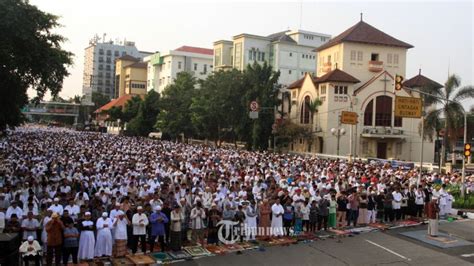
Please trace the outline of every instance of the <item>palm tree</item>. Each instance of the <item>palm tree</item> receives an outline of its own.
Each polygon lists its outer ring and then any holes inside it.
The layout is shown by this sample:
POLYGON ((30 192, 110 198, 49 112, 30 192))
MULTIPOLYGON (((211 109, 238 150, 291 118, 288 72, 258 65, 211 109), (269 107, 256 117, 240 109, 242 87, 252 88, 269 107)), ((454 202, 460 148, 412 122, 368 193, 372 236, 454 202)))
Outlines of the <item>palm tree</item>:
POLYGON ((319 106, 323 105, 322 104, 322 101, 318 98, 317 98, 314 100, 309 102, 307 105, 308 110, 311 112, 311 123, 313 124, 315 112, 316 114, 318 111, 319 106))
POLYGON ((430 106, 434 103, 438 108, 429 110, 426 114, 424 126, 425 136, 432 137, 435 132, 438 137, 441 130, 442 120, 444 120, 444 127, 443 144, 440 157, 441 165, 444 165, 445 161, 446 145, 448 142, 448 136, 453 148, 453 161, 455 161, 455 157, 454 153, 455 143, 457 139, 459 130, 462 126, 462 120, 465 111, 461 103, 463 100, 470 99, 474 99, 474 86, 471 85, 460 87, 461 83, 460 78, 454 74, 449 76, 443 88, 438 88, 428 87, 422 88, 422 91, 431 94, 424 97, 425 106, 430 106))

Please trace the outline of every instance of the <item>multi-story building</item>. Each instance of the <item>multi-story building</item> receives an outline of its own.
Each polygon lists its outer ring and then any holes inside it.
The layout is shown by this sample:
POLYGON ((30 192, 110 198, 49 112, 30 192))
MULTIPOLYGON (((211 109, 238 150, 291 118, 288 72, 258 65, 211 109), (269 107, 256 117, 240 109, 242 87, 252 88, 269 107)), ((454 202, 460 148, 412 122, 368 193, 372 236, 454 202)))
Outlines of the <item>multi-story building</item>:
POLYGON ((139 95, 145 95, 147 91, 147 63, 141 62, 139 58, 136 58, 129 55, 125 55, 117 59, 116 58, 115 77, 115 91, 118 91, 118 96, 119 98, 126 94, 139 95))
POLYGON ((222 40, 214 42, 214 62, 215 70, 234 68, 240 70, 244 70, 248 64, 268 62, 275 71, 280 71, 279 83, 283 85, 288 85, 293 81, 304 76, 305 73, 314 73, 316 66, 316 53, 314 49, 324 44, 330 39, 331 35, 307 31, 299 30, 291 31, 289 30, 265 36, 252 35, 244 33, 234 36, 232 41, 222 40))
MULTIPOLYGON (((396 75, 406 76, 406 51, 414 46, 397 39, 362 21, 317 48, 317 77, 308 74, 288 86, 290 92, 288 96, 288 117, 292 122, 308 128, 311 132, 311 137, 294 140, 290 145, 289 150, 344 155, 350 154, 365 158, 371 157, 400 159, 411 161, 419 161, 422 151, 425 161, 433 162, 434 156, 434 142, 426 140, 422 150, 419 129, 421 118, 404 118, 395 116, 395 96, 402 96, 420 98, 419 94, 408 89, 424 85, 416 82, 420 77, 409 80, 401 91, 394 92, 394 79, 396 75), (341 111, 351 111, 357 113, 359 119, 355 125, 341 124, 341 111), (316 98, 322 102, 316 113, 312 113, 309 106, 316 98)), ((424 82, 440 85, 423 76, 424 82)))
POLYGON ((105 36, 101 40, 97 35, 89 41, 89 46, 85 48, 85 52, 83 78, 83 93, 88 94, 95 92, 101 93, 111 98, 116 98, 119 93, 114 90, 115 86, 114 82, 115 68, 115 60, 121 56, 128 55, 139 58, 149 55, 150 53, 146 52, 142 52, 137 49, 134 42, 128 41, 121 42, 105 41, 105 36))
POLYGON ((147 90, 155 90, 161 94, 165 87, 173 83, 179 72, 186 71, 190 72, 198 79, 205 79, 213 69, 213 50, 211 49, 187 46, 183 46, 165 53, 158 53, 145 57, 144 60, 147 64, 147 90))

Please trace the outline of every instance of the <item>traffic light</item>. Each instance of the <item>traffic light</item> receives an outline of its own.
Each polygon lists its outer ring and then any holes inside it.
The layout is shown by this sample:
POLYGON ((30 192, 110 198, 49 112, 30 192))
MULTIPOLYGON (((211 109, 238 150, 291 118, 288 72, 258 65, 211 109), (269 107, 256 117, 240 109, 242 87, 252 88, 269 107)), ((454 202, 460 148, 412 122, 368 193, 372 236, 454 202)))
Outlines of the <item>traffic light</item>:
POLYGON ((395 78, 395 90, 397 91, 399 91, 403 88, 403 84, 402 83, 404 79, 403 76, 400 75, 396 75, 395 78))
POLYGON ((471 154, 471 144, 469 143, 465 143, 464 146, 464 155, 466 158, 470 156, 471 154))

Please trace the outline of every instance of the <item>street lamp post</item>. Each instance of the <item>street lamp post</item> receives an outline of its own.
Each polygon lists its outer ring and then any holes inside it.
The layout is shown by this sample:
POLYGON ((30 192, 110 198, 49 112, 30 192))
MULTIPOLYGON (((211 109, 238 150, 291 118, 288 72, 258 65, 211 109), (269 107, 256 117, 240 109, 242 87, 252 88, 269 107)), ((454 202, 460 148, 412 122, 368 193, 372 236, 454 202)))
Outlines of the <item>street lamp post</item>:
POLYGON ((346 133, 344 128, 331 128, 330 132, 331 130, 332 135, 336 136, 337 140, 337 156, 339 156, 340 146, 340 137, 344 135, 346 133))
MULTIPOLYGON (((461 187, 461 197, 464 197, 465 193, 465 169, 466 159, 464 155, 462 157, 462 168, 461 187)), ((464 111, 464 134, 463 138, 464 140, 464 144, 467 143, 467 113, 468 112, 464 111)))

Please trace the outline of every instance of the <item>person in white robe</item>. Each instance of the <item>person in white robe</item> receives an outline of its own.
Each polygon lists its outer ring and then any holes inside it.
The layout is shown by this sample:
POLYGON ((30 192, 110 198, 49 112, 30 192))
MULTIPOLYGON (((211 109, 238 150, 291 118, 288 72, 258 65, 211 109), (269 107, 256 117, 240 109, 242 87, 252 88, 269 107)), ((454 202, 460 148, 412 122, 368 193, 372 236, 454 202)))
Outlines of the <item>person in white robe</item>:
POLYGON ((126 255, 127 251, 127 246, 126 248, 127 240, 127 227, 130 223, 130 222, 127 217, 123 211, 119 210, 116 216, 113 221, 114 235, 114 239, 115 243, 114 248, 114 256, 117 257, 122 257, 126 255))
POLYGON ((85 220, 80 223, 80 227, 81 231, 79 243, 78 259, 81 260, 92 260, 94 257, 95 238, 94 237, 94 224, 92 220, 91 222, 91 213, 86 211, 85 216, 85 220))
POLYGON ((97 239, 95 247, 95 257, 110 256, 112 255, 112 248, 113 244, 111 227, 112 229, 112 220, 108 216, 108 212, 103 212, 102 217, 98 219, 96 223, 97 233, 97 239))
POLYGON ((257 231, 257 214, 256 205, 254 204, 247 204, 245 208, 245 224, 246 230, 245 232, 247 241, 251 240, 255 240, 256 235, 257 231))
POLYGON ((273 236, 283 236, 283 221, 282 217, 284 213, 284 209, 282 205, 281 206, 280 201, 278 198, 277 201, 273 204, 271 208, 272 212, 272 219, 271 223, 272 233, 273 236))

